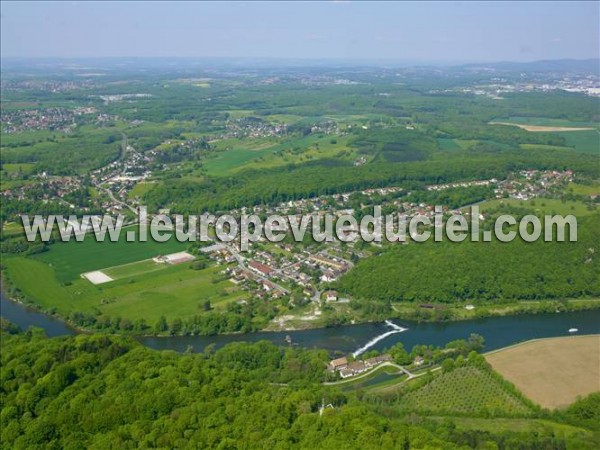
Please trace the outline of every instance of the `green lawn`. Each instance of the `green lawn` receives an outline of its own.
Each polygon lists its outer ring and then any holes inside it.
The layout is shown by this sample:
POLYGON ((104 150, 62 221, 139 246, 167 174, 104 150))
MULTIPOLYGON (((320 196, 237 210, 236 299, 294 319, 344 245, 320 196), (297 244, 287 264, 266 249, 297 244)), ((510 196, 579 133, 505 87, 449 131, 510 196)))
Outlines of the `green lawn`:
POLYGON ((74 304, 74 297, 72 293, 58 282, 55 277, 55 272, 52 267, 39 261, 33 259, 21 257, 4 257, 3 262, 8 278, 30 299, 38 301, 40 305, 46 308, 56 307, 63 311, 68 311, 74 304))
MULTIPOLYGON (((567 131, 553 131, 552 133, 564 137, 568 146, 578 152, 596 154, 600 153, 600 135, 599 130, 600 124, 597 122, 579 122, 560 119, 556 119, 533 117, 511 117, 508 119, 498 119, 494 122, 507 122, 525 125, 557 127, 566 127, 579 128, 588 127, 597 128, 593 130, 567 131)), ((548 149, 563 148, 559 147, 523 144, 522 148, 534 148, 547 147, 548 149)))
POLYGON ((178 242, 175 238, 163 243, 159 243, 150 239, 146 242, 126 242, 126 230, 137 230, 137 227, 129 227, 122 230, 119 241, 113 242, 106 240, 102 242, 96 242, 91 235, 87 235, 83 242, 71 241, 65 243, 61 242, 51 245, 49 251, 36 256, 35 258, 49 264, 55 269, 58 279, 62 282, 72 281, 79 278, 81 273, 115 266, 148 259, 160 255, 168 254, 186 250, 188 244, 178 242))

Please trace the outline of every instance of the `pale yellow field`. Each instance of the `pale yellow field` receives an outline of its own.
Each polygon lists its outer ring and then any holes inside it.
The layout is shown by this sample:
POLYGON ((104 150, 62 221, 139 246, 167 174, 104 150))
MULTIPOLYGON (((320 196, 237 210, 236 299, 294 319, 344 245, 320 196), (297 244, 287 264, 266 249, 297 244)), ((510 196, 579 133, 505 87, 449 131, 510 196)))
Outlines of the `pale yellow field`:
POLYGON ((511 382, 529 398, 544 407, 551 408, 559 408, 567 406, 576 400, 578 396, 585 396, 593 392, 600 391, 600 335, 572 336, 531 341, 488 354, 486 358, 493 368, 511 382))
POLYGON ((491 124, 496 125, 502 125, 515 126, 531 132, 555 132, 576 131, 580 131, 593 130, 596 128, 586 127, 569 127, 547 126, 542 126, 521 124, 506 122, 491 122, 491 124))

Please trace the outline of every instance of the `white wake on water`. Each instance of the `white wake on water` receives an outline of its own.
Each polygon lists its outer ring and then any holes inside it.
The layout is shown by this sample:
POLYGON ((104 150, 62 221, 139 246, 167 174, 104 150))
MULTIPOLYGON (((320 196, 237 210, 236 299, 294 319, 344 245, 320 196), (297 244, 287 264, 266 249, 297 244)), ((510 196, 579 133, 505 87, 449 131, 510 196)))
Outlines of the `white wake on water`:
POLYGON ((389 320, 386 320, 385 323, 388 326, 392 328, 392 330, 379 335, 366 343, 366 344, 358 349, 351 354, 355 358, 373 346, 378 342, 394 334, 400 333, 408 330, 408 328, 404 328, 395 324, 389 320))

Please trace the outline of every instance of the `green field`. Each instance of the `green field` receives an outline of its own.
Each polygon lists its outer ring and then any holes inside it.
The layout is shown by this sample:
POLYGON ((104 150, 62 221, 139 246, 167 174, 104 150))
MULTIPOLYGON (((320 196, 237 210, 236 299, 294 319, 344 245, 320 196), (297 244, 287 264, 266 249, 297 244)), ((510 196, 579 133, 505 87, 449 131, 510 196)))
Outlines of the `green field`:
POLYGON ((535 144, 520 144, 519 147, 525 150, 550 150, 548 151, 557 150, 564 150, 568 147, 555 146, 551 145, 535 144))
MULTIPOLYGON (((66 282, 78 279, 82 273, 148 259, 160 255, 168 254, 186 250, 188 246, 173 239, 161 244, 150 239, 145 242, 126 242, 126 233, 129 228, 123 228, 118 242, 111 242, 107 240, 103 242, 97 242, 89 234, 83 242, 71 241, 65 243, 61 242, 52 245, 48 251, 37 256, 35 258, 52 266, 59 281, 66 282)), ((135 226, 130 230, 138 230, 135 226)))
POLYGON ((276 142, 264 139, 251 140, 229 139, 218 141, 215 147, 219 151, 204 162, 203 166, 210 175, 221 176, 225 175, 231 171, 242 166, 250 161, 269 154, 277 150, 278 146, 276 142))
POLYGON ((51 246, 49 251, 32 257, 14 256, 3 258, 6 274, 12 285, 18 286, 26 298, 33 301, 44 309, 53 309, 65 316, 74 311, 105 314, 111 317, 117 316, 133 320, 143 318, 149 322, 163 315, 170 319, 189 317, 202 311, 199 306, 209 299, 214 307, 219 308, 227 303, 244 297, 244 293, 237 287, 219 275, 220 267, 212 267, 202 270, 192 270, 188 264, 172 265, 154 263, 150 258, 162 254, 167 254, 185 250, 187 245, 173 240, 161 244, 153 241, 127 243, 124 238, 119 241, 99 243, 92 239, 79 242, 58 243, 51 246), (115 281, 95 286, 80 274, 95 270, 102 270, 115 281))
POLYGON ((518 415, 525 416, 531 413, 530 407, 514 394, 508 391, 492 373, 473 366, 464 366, 455 369, 448 373, 444 373, 436 377, 426 385, 408 393, 401 399, 401 407, 410 410, 438 414, 468 414, 477 416, 482 414, 495 413, 501 415, 518 415))
POLYGON ((128 194, 129 199, 130 198, 141 197, 145 194, 153 189, 157 185, 156 183, 146 182, 138 182, 128 194))
POLYGON ((600 195, 600 182, 595 181, 590 184, 591 185, 586 185, 574 183, 570 183, 568 186, 568 191, 578 195, 600 195))
POLYGON ((486 201, 478 205, 482 213, 495 209, 502 205, 506 205, 530 209, 537 214, 554 214, 567 215, 571 214, 577 217, 593 214, 594 210, 590 210, 585 203, 577 201, 569 201, 563 202, 560 200, 554 199, 539 198, 530 200, 506 199, 497 199, 486 201))
POLYGON ((356 157, 356 151, 347 147, 349 138, 344 136, 334 138, 328 137, 311 136, 288 141, 278 141, 273 138, 259 139, 228 139, 222 140, 215 144, 216 149, 221 150, 211 156, 203 163, 203 167, 210 176, 224 176, 233 174, 241 170, 252 169, 265 169, 274 168, 293 163, 301 163, 326 158, 344 159, 350 161, 356 157))
POLYGON ((137 275, 133 273, 126 277, 103 285, 93 285, 87 280, 79 278, 66 285, 59 283, 54 268, 37 259, 24 257, 7 257, 3 262, 6 268, 6 275, 12 284, 19 286, 25 297, 33 300, 44 309, 54 309, 60 314, 66 316, 75 311, 86 313, 98 313, 112 317, 128 318, 132 321, 142 318, 151 323, 163 315, 170 320, 177 318, 185 318, 202 313, 202 304, 209 299, 214 308, 219 308, 230 302, 244 297, 244 293, 236 286, 226 280, 221 281, 217 278, 220 267, 212 267, 202 270, 191 270, 187 264, 167 266, 163 269, 137 275))
POLYGON ((169 266, 165 264, 157 263, 150 259, 126 264, 103 269, 101 271, 114 280, 135 276, 163 269, 169 266))
POLYGON ((600 154, 600 132, 597 130, 586 130, 588 131, 565 132, 556 132, 556 134, 565 138, 568 146, 574 148, 576 152, 595 154, 600 154))
MULTIPOLYGON (((545 131, 563 137, 566 141, 566 146, 573 148, 576 152, 595 154, 600 153, 600 124, 596 122, 571 121, 567 120, 535 117, 511 117, 507 119, 498 119, 493 122, 504 122, 525 125, 555 127, 588 128, 595 128, 595 130, 563 131, 545 131)), ((532 144, 520 144, 523 149, 544 148, 549 150, 564 148, 555 146, 532 144)))
POLYGON ((32 173, 35 168, 35 164, 29 163, 19 163, 15 164, 2 164, 2 170, 8 174, 12 174, 19 173, 28 174, 32 173))
POLYGON ((457 143, 455 139, 443 138, 439 138, 438 140, 437 138, 438 145, 441 150, 452 151, 456 150, 460 150, 462 147, 457 143))

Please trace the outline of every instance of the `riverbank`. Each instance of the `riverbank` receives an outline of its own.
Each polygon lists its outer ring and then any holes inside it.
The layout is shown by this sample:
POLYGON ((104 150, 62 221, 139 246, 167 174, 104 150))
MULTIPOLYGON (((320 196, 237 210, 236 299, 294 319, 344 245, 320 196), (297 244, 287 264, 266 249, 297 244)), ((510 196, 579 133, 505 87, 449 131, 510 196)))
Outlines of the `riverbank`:
POLYGON ((531 300, 507 303, 503 302, 485 304, 477 303, 439 304, 418 305, 414 304, 392 304, 390 314, 376 318, 365 319, 356 314, 340 315, 336 316, 337 321, 334 325, 327 322, 327 316, 311 321, 304 320, 300 317, 289 318, 284 321, 276 318, 260 332, 273 332, 300 331, 344 325, 356 325, 382 322, 386 319, 390 319, 420 323, 447 323, 494 317, 512 316, 526 314, 544 314, 549 313, 600 310, 600 298, 579 298, 581 299, 547 300, 531 300))
MULTIPOLYGON (((542 300, 485 304, 430 304, 426 305, 404 304, 394 304, 390 313, 384 317, 378 318, 362 318, 358 315, 337 316, 335 322, 328 321, 327 316, 314 321, 292 320, 288 321, 285 326, 279 326, 280 322, 275 319, 262 329, 248 333, 240 331, 200 336, 231 336, 250 335, 258 333, 298 332, 325 329, 334 329, 339 327, 365 325, 382 323, 386 319, 424 324, 442 324, 497 317, 559 313, 565 313, 581 311, 600 311, 600 298, 590 298, 588 299, 542 300)), ((159 333, 140 333, 133 330, 107 330, 82 326, 52 310, 44 310, 31 301, 26 302, 15 296, 10 297, 5 290, 6 280, 2 279, 1 292, 3 300, 17 304, 26 309, 37 314, 45 315, 55 321, 59 321, 73 333, 88 333, 108 331, 119 334, 142 338, 185 336, 190 334, 169 332, 159 333)))
MULTIPOLYGON (((213 335, 177 336, 136 336, 137 340, 148 347, 159 350, 166 350, 202 352, 208 347, 219 348, 233 342, 254 342, 265 340, 281 346, 297 346, 307 348, 317 348, 327 351, 332 356, 352 353, 370 343, 369 349, 382 351, 400 341, 409 350, 416 345, 426 345, 443 346, 453 340, 469 338, 470 334, 475 333, 485 337, 485 351, 489 351, 527 340, 549 337, 568 336, 570 328, 578 328, 578 334, 600 334, 600 310, 557 313, 533 314, 483 318, 439 323, 420 323, 395 319, 391 322, 406 329, 405 331, 391 334, 392 326, 383 322, 358 324, 298 331, 280 331, 213 335)), ((2 316, 24 329, 31 325, 42 328, 50 336, 70 335, 76 332, 54 317, 35 312, 18 303, 11 302, 2 294, 2 316)))

